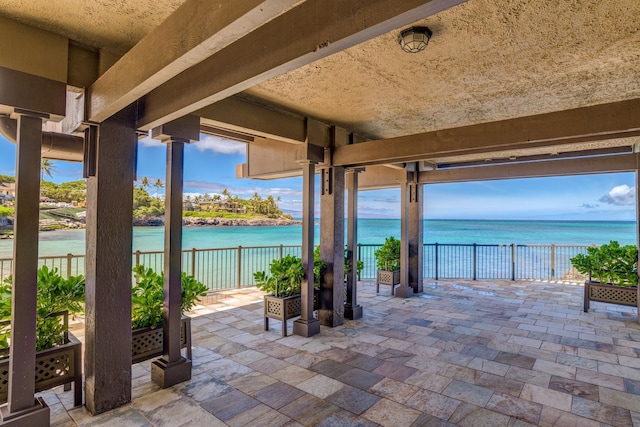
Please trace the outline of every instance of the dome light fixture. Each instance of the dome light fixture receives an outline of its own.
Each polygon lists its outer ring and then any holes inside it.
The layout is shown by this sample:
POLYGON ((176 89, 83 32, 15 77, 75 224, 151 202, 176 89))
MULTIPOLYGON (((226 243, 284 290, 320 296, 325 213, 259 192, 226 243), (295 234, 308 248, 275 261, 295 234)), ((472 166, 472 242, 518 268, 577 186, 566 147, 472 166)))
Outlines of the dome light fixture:
POLYGON ((432 31, 427 27, 411 27, 402 31, 398 37, 398 42, 404 52, 411 53, 416 53, 425 49, 432 35, 432 31))

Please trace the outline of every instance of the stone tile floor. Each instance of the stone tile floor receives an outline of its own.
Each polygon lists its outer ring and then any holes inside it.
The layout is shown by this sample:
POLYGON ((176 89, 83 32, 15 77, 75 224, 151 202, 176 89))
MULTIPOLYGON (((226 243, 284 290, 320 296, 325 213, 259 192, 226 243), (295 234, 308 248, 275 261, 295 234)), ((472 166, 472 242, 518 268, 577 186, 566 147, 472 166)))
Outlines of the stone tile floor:
POLYGON ((309 339, 298 336, 281 337, 279 323, 272 320, 271 331, 263 331, 263 306, 260 292, 256 288, 221 292, 206 298, 193 314, 193 378, 189 381, 164 390, 151 383, 149 362, 133 366, 133 403, 93 418, 83 407, 72 408, 72 392, 63 392, 61 388, 41 394, 52 409, 52 426, 299 426, 454 426, 640 426, 640 329, 635 308, 593 303, 589 314, 582 311, 582 286, 564 283, 456 280, 452 281, 425 282, 424 293, 409 299, 392 298, 388 292, 376 296, 374 283, 366 282, 359 284, 359 302, 364 308, 364 318, 333 329, 323 327, 320 334, 309 339))

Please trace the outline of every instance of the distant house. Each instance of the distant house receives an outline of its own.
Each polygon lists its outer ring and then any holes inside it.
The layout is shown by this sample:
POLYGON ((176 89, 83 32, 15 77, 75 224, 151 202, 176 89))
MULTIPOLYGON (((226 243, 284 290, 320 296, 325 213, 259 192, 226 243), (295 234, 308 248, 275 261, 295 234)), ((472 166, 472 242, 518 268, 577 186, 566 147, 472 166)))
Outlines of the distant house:
POLYGON ((11 198, 15 198, 15 183, 10 183, 2 182, 4 183, 0 183, 0 195, 10 196, 11 198))
POLYGON ((235 213, 242 214, 246 214, 246 208, 240 203, 232 201, 206 201, 204 202, 200 202, 198 206, 203 211, 214 211, 235 213))

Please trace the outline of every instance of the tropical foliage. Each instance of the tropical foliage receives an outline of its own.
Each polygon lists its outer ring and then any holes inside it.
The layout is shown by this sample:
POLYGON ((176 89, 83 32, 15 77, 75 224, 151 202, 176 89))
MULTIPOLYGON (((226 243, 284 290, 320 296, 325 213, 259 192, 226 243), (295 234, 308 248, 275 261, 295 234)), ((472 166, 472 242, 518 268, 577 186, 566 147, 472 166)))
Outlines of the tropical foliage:
POLYGON ((14 208, 9 207, 5 206, 0 206, 0 217, 7 216, 13 216, 14 214, 14 208))
POLYGON ((134 188, 133 196, 134 194, 133 208, 133 214, 134 218, 144 218, 156 216, 164 214, 164 202, 157 198, 151 197, 146 189, 142 186, 134 188))
POLYGON ((374 252, 377 268, 380 270, 394 271, 400 269, 401 241, 392 236, 386 238, 384 244, 379 249, 374 252))
MULTIPOLYGON (((257 288, 267 293, 280 297, 286 297, 299 294, 301 283, 304 277, 304 272, 302 259, 296 256, 289 254, 282 258, 272 260, 269 268, 271 273, 269 275, 264 271, 254 272, 254 278, 257 288)), ((320 261, 318 248, 314 253, 314 286, 319 286, 321 272, 326 266, 325 261, 320 261)))
MULTIPOLYGON (((42 266, 38 271, 37 280, 37 309, 36 330, 36 350, 39 351, 63 344, 65 328, 59 316, 54 315, 66 311, 70 313, 84 312, 85 284, 83 276, 72 276, 67 279, 60 275, 57 268, 50 269, 46 266, 42 266)), ((11 307, 12 277, 10 276, 0 284, 0 321, 6 322, 11 320, 11 307)), ((10 328, 5 324, 0 330, 0 347, 8 348, 10 328)))
POLYGON ((605 284, 609 284, 626 287, 638 286, 638 250, 636 246, 632 245, 621 246, 617 241, 610 241, 610 243, 597 247, 589 247, 586 254, 579 254, 571 258, 571 262, 578 272, 599 282, 605 284))
POLYGON ((86 180, 77 180, 58 184, 48 181, 42 181, 41 186, 41 191, 42 195, 56 202, 70 203, 75 202, 82 202, 86 200, 86 180))
MULTIPOLYGON (((133 270, 136 284, 132 289, 132 328, 137 329, 145 327, 155 327, 162 324, 163 318, 164 283, 164 274, 155 272, 152 268, 146 268, 142 265, 137 265, 133 270)), ((207 287, 193 277, 183 271, 181 281, 182 285, 181 298, 181 314, 191 310, 195 305, 200 297, 206 296, 207 287)))

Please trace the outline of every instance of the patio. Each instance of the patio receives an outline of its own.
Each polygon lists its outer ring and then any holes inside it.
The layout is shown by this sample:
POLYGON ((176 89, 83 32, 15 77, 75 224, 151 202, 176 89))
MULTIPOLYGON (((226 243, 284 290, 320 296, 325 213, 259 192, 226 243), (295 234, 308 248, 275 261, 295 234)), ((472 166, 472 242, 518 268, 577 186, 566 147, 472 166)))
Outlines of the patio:
MULTIPOLYGON (((94 417, 83 407, 72 408, 73 393, 58 389, 40 394, 51 407, 51 426, 198 426, 289 425, 488 426, 640 426, 640 326, 636 321, 636 309, 595 303, 589 313, 582 313, 582 286, 568 283, 450 280, 424 283, 424 293, 408 299, 390 297, 387 287, 377 296, 374 282, 359 283, 359 300, 364 308, 364 318, 335 328, 322 327, 321 334, 311 338, 297 336, 281 337, 278 322, 273 321, 270 331, 264 332, 262 294, 254 288, 222 292, 209 296, 193 315, 193 379, 163 390, 150 381, 149 362, 133 366, 133 403, 94 417)), ((80 336, 85 329, 79 322, 74 329, 80 336)))

